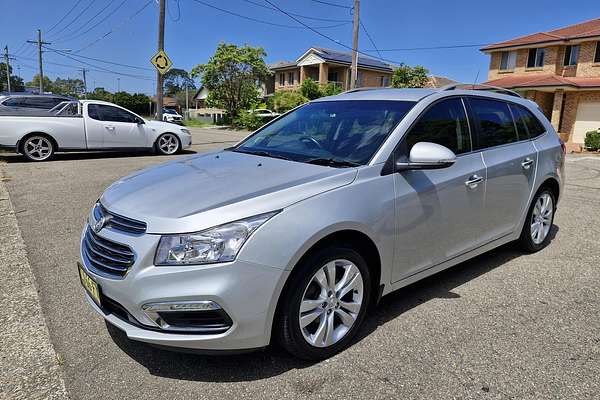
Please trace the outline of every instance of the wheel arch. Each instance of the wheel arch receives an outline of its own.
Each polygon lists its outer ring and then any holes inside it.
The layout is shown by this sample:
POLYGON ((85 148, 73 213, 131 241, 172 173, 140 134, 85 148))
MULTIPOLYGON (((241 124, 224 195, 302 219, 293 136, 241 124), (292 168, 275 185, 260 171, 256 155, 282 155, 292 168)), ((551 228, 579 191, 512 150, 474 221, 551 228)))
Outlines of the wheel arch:
POLYGON ((547 188, 551 190, 555 198, 555 202, 558 203, 559 198, 560 194, 560 185, 558 181, 555 177, 550 176, 545 178, 539 186, 536 192, 537 193, 541 190, 545 188, 547 188))
POLYGON ((179 143, 180 149, 181 149, 182 144, 181 139, 180 139, 178 134, 174 132, 170 131, 165 131, 156 135, 156 136, 154 139, 152 146, 152 148, 156 148, 159 138, 166 134, 170 134, 174 135, 177 139, 179 143))
POLYGON ((36 131, 32 132, 30 132, 24 135, 17 141, 16 145, 16 149, 20 154, 24 153, 22 151, 22 145, 26 139, 27 140, 29 137, 36 136, 43 136, 49 139, 53 144, 55 148, 54 149, 55 153, 59 148, 58 142, 52 135, 46 132, 36 131))

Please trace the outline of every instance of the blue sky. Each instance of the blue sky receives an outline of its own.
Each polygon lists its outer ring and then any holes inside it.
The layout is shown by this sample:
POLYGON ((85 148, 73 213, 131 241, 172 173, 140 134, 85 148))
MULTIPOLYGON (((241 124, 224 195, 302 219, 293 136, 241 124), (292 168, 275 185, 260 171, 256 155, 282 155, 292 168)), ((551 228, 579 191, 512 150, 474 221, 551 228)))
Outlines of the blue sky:
MULTIPOLYGON (((75 50, 88 47, 75 54, 151 69, 149 58, 156 52, 158 4, 153 0, 119 0, 0 0, 0 47, 7 45, 17 58, 11 62, 27 82, 36 73, 37 53, 32 45, 23 45, 25 40, 34 38, 39 27, 45 32, 55 25, 44 37, 54 48, 75 50), (77 5, 69 15, 57 24, 76 3, 77 5)), ((535 0, 469 1, 421 1, 361 0, 361 19, 379 49, 426 47, 491 43, 522 35, 561 27, 600 16, 597 0, 561 2, 535 0)), ((304 28, 283 27, 268 25, 231 15, 191 0, 167 0, 165 49, 177 67, 188 70, 209 58, 220 41, 261 46, 267 51, 267 62, 295 59, 311 46, 317 46, 344 49, 338 45, 304 28)), ((122 90, 150 93, 154 92, 153 71, 117 66, 86 59, 90 66, 48 51, 44 54, 46 74, 51 78, 80 76, 79 67, 97 69, 88 73, 88 85, 90 89, 96 84, 114 92, 119 84, 122 90), (135 76, 120 76, 100 70, 107 69, 135 76)), ((477 46, 458 49, 382 52, 382 56, 392 61, 423 65, 434 74, 465 82, 473 82, 479 71, 479 81, 485 80, 489 59, 479 51, 477 46)), ((201 0, 206 3, 252 18, 289 26, 300 26, 287 16, 252 3, 267 5, 263 0, 201 0)), ((350 9, 321 4, 312 0, 270 0, 286 11, 322 19, 352 20, 350 9)), ((300 19, 341 43, 350 45, 352 41, 352 24, 328 28, 338 22, 300 19)), ((374 48, 362 30, 358 47, 366 51, 374 48)), ((353 0, 328 0, 332 3, 349 6, 353 0)))

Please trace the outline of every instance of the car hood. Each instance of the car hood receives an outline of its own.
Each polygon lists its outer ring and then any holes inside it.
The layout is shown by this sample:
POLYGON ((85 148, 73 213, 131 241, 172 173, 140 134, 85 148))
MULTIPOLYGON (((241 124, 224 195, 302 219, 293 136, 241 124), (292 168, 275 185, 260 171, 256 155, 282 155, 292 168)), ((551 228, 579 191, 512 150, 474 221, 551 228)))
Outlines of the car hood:
POLYGON ((174 124, 161 121, 149 120, 144 120, 147 125, 147 126, 157 131, 161 132, 177 130, 181 129, 181 128, 174 124))
POLYGON ((357 168, 334 168, 228 151, 220 151, 180 159, 143 170, 121 179, 110 186, 102 195, 101 202, 110 212, 147 222, 147 233, 179 233, 196 231, 251 216, 284 208, 299 201, 350 183, 356 178, 357 168))

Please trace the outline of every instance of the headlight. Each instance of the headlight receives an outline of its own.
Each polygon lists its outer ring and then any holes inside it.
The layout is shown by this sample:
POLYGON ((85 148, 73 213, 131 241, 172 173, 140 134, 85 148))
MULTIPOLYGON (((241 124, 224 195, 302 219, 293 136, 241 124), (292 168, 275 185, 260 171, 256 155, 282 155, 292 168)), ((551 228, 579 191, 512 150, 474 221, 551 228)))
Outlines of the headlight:
POLYGON ((175 265, 206 264, 230 261, 234 260, 242 246, 255 230, 277 213, 277 211, 259 215, 222 225, 195 233, 162 236, 158 246, 155 258, 155 265, 175 265))
POLYGON ((182 128, 181 131, 182 132, 188 135, 191 135, 191 133, 188 129, 182 128))

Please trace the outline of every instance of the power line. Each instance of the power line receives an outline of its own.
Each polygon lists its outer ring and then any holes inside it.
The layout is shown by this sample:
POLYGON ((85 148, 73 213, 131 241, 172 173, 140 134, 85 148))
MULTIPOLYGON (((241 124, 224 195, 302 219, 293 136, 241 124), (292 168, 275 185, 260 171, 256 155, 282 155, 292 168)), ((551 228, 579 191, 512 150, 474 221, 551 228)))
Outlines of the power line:
POLYGON ((94 3, 94 2, 95 1, 91 0, 88 5, 82 9, 78 15, 73 18, 73 20, 59 30, 53 33, 54 37, 55 36, 59 34, 74 23, 74 22, 78 20, 80 16, 90 8, 94 3))
POLYGON ((93 41, 88 43, 88 44, 75 51, 76 54, 92 46, 98 42, 102 40, 119 29, 128 22, 134 18, 150 5, 154 0, 148 0, 142 7, 132 14, 126 18, 119 24, 110 30, 93 41))
POLYGON ((175 18, 174 19, 171 13, 170 8, 167 8, 168 13, 170 18, 173 22, 177 22, 180 20, 181 16, 181 12, 179 0, 172 0, 176 3, 177 7, 177 17, 175 18))
MULTIPOLYGON (((120 63, 115 62, 96 58, 80 55, 71 54, 71 56, 77 58, 77 59, 81 58, 85 59, 113 65, 143 70, 150 71, 156 71, 154 70, 155 69, 138 66, 120 63)), ((66 53, 66 52, 48 47, 43 47, 46 49, 53 52, 60 53, 66 53)))
POLYGON ((367 36, 369 40, 373 46, 379 57, 383 57, 382 56, 375 43, 371 36, 367 30, 361 19, 359 19, 359 23, 361 27, 367 36))
MULTIPOLYGON (((308 16, 290 12, 288 11, 289 14, 301 18, 319 21, 332 22, 345 22, 350 23, 353 21, 349 20, 333 19, 323 18, 308 16)), ((278 10, 272 7, 256 2, 252 0, 242 0, 244 1, 251 4, 267 9, 275 11, 279 11, 278 10)))
MULTIPOLYGON (((258 19, 250 17, 231 11, 221 8, 205 2, 201 0, 193 0, 196 2, 206 6, 220 11, 229 14, 248 20, 259 23, 274 26, 288 28, 293 28, 297 29, 302 27, 292 25, 288 25, 280 24, 258 19)), ((348 24, 345 22, 343 23, 334 25, 317 27, 316 28, 320 29, 333 28, 348 24)))
POLYGON ((52 27, 47 30, 46 33, 48 33, 54 29, 57 26, 78 6, 83 0, 78 0, 73 6, 63 17, 59 19, 59 21, 55 23, 52 27))
POLYGON ((403 48, 383 49, 374 49, 364 50, 362 51, 371 52, 375 51, 382 52, 408 51, 428 50, 447 49, 458 49, 463 48, 480 47, 485 46, 490 44, 485 42, 484 44, 475 44, 453 45, 440 46, 422 47, 403 48))
MULTIPOLYGON (((335 39, 331 38, 331 37, 320 32, 314 28, 309 26, 304 23, 280 8, 269 0, 263 0, 271 5, 282 13, 286 15, 298 23, 320 36, 346 49, 353 51, 353 48, 335 39)), ((402 64, 396 61, 370 55, 361 50, 357 50, 357 53, 361 54, 367 57, 374 58, 382 61, 389 62, 395 64, 402 64)))
POLYGON ((78 28, 73 31, 69 33, 65 36, 53 41, 56 42, 62 42, 71 40, 77 37, 80 37, 86 34, 93 29, 103 22, 115 12, 124 4, 126 0, 123 1, 123 3, 111 12, 104 18, 87 30, 79 35, 75 36, 76 33, 83 29, 92 21, 101 14, 112 5, 115 0, 111 0, 106 6, 101 9, 97 13, 78 28))
POLYGON ((327 1, 317 0, 311 0, 314 2, 335 7, 347 9, 353 9, 353 7, 340 4, 332 3, 327 1))

